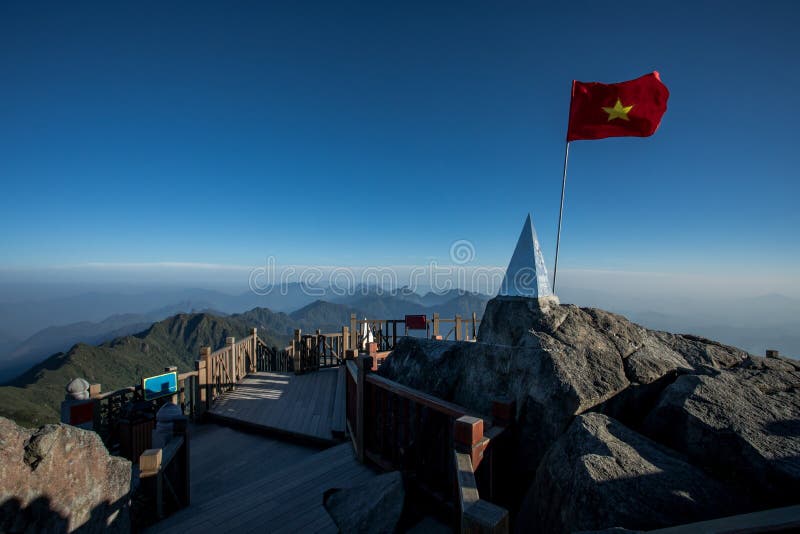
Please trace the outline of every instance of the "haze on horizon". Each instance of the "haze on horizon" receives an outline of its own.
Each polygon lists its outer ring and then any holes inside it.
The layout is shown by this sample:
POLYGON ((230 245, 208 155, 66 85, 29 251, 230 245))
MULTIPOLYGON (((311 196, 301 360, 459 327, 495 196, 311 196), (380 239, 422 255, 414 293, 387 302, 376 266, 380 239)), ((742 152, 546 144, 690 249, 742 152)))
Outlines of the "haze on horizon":
POLYGON ((0 180, 6 193, 0 202, 0 302, 73 296, 90 291, 145 291, 156 287, 221 289, 233 293, 246 292, 248 275, 273 256, 280 264, 319 267, 397 267, 452 263, 450 246, 464 239, 475 248, 467 267, 505 268, 526 213, 530 211, 552 276, 570 80, 617 82, 658 69, 671 94, 663 124, 653 137, 574 142, 571 149, 558 284, 579 303, 629 310, 620 300, 637 303, 636 310, 673 314, 688 302, 705 300, 719 321, 735 299, 778 295, 800 299, 798 181, 794 142, 800 111, 793 91, 799 86, 800 8, 794 3, 705 2, 662 5, 570 3, 569 7, 467 3, 293 3, 284 5, 195 3, 80 4, 7 2, 0 5, 0 180))

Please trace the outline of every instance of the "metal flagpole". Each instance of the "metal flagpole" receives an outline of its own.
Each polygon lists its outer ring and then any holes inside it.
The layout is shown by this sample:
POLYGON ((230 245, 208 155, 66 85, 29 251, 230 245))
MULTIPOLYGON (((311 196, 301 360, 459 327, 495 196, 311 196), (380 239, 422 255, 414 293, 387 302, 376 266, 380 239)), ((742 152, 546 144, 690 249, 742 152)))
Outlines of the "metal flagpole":
POLYGON ((555 295, 557 270, 561 231, 565 192, 565 188, 567 173, 567 169, 569 150, 569 142, 566 142, 565 154, 563 172, 561 196, 558 227, 556 251, 555 256, 555 261, 553 273, 553 285, 552 290, 555 295))

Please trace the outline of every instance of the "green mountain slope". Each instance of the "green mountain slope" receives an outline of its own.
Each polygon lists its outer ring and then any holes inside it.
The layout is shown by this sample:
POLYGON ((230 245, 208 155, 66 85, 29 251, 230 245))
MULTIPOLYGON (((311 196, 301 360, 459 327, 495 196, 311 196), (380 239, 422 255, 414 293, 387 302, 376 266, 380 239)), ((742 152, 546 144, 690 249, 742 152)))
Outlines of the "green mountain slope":
POLYGON ((35 366, 6 386, 0 388, 0 414, 28 427, 58 421, 60 403, 64 397, 64 387, 72 378, 83 377, 91 383, 100 383, 105 392, 138 383, 142 377, 158 373, 166 366, 176 365, 180 373, 191 370, 202 346, 219 348, 230 335, 238 339, 248 335, 253 327, 259 328, 259 336, 269 344, 282 346, 288 342, 294 323, 288 316, 257 308, 246 313, 222 317, 205 313, 193 314, 180 314, 154 324, 146 330, 136 335, 126 336, 95 346, 78 343, 67 352, 57 354, 35 366))

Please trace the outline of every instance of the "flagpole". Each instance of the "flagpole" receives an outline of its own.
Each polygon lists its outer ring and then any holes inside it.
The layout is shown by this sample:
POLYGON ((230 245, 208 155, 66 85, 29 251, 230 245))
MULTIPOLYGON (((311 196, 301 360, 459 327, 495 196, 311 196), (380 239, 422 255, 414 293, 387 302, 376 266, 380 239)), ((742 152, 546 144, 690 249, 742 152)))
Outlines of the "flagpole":
POLYGON ((565 147, 565 153, 563 171, 561 195, 559 217, 557 237, 557 241, 553 274, 553 284, 552 290, 555 295, 558 260, 560 241, 560 237, 562 225, 562 221, 565 193, 565 187, 567 175, 567 170, 569 150, 569 143, 567 140, 565 147))

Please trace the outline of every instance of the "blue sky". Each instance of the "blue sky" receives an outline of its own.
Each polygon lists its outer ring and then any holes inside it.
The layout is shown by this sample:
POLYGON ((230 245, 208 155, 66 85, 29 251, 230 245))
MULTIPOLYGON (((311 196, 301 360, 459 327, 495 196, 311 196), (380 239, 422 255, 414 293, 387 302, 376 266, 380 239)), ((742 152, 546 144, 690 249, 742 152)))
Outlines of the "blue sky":
POLYGON ((800 183, 797 170, 800 72, 800 8, 795 2, 569 3, 570 8, 507 2, 282 2, 262 2, 0 3, 0 268, 19 269, 95 263, 170 262, 259 265, 270 255, 282 263, 337 265, 406 265, 447 260, 451 242, 464 238, 475 244, 475 264, 506 265, 526 214, 531 211, 548 264, 553 265, 570 80, 616 82, 658 70, 672 94, 661 128, 653 137, 574 142, 571 147, 560 269, 697 273, 741 278, 797 275, 800 183))

